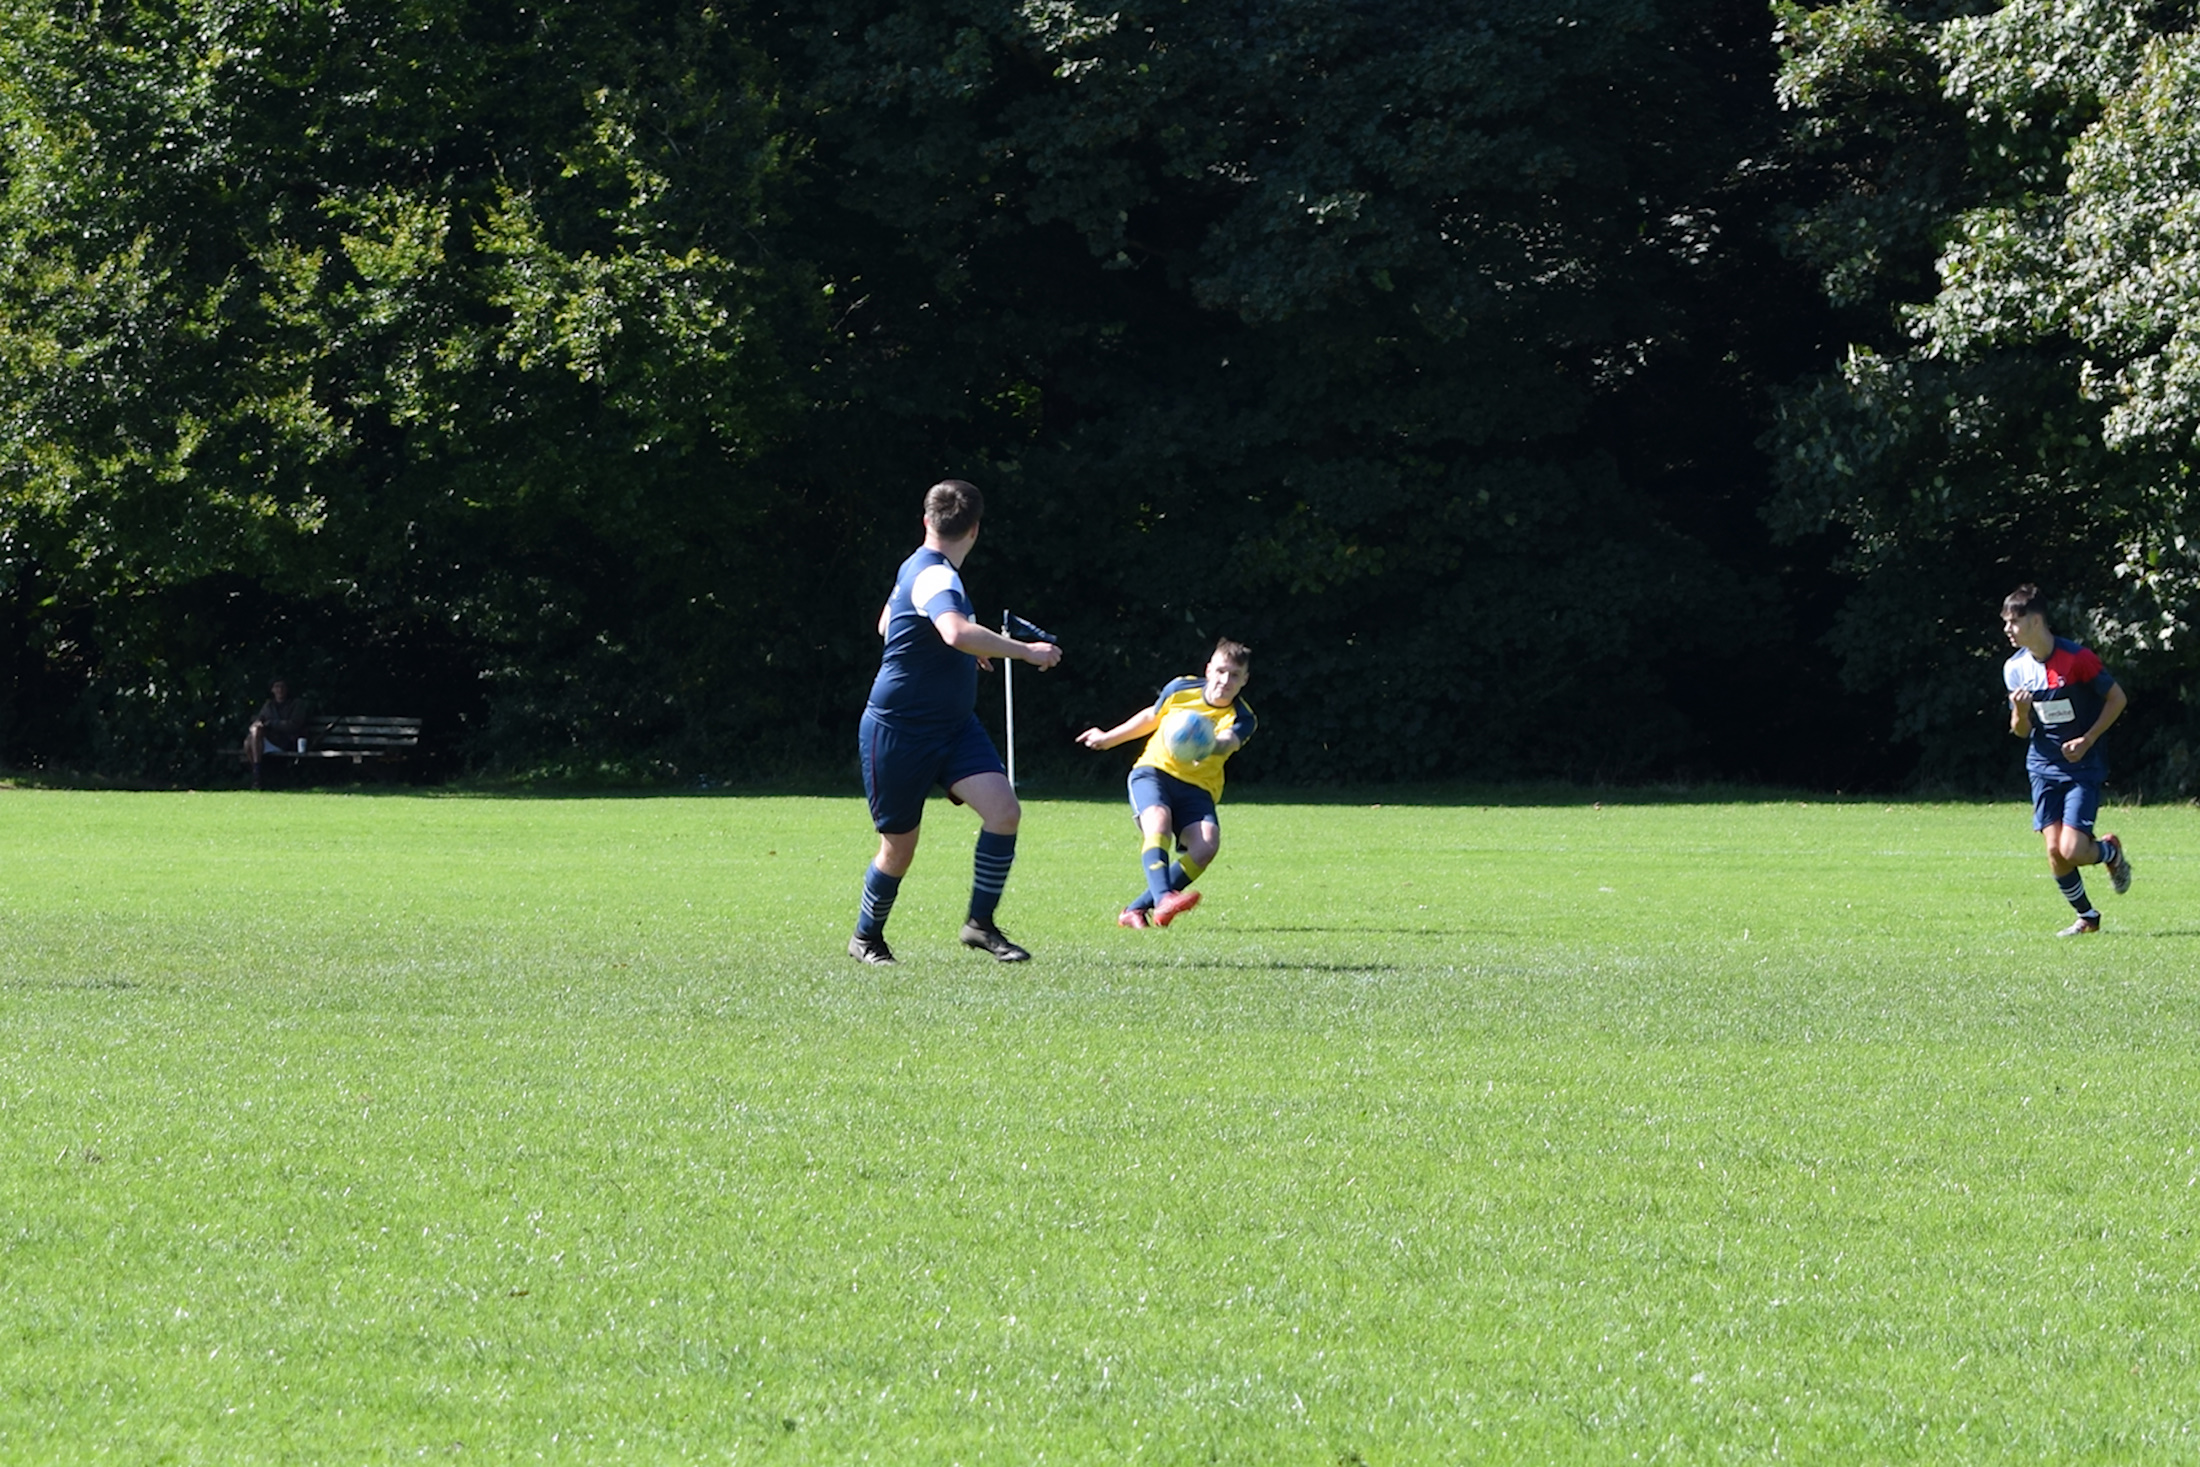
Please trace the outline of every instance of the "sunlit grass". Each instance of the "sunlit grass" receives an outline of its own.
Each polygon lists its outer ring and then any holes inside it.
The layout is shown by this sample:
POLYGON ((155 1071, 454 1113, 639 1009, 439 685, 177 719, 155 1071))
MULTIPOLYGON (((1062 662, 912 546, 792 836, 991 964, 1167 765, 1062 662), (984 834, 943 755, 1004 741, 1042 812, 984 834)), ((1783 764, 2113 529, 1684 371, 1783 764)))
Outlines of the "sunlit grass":
POLYGON ((1133 826, 1118 805, 1034 802, 1001 923, 1039 958, 1004 968, 956 946, 973 824, 939 804, 890 932, 904 965, 867 971, 841 955, 870 841, 859 801, 90 794, 0 793, 0 1461, 566 1459, 976 1461, 2189 1460, 2200 1421, 2200 1019, 2199 816, 2187 808, 2116 812, 2140 871, 2097 939, 2053 941, 2066 918, 2019 805, 1661 804, 1519 808, 1234 802, 1204 905, 1166 932, 1123 933, 1111 917, 1139 883, 1133 826))

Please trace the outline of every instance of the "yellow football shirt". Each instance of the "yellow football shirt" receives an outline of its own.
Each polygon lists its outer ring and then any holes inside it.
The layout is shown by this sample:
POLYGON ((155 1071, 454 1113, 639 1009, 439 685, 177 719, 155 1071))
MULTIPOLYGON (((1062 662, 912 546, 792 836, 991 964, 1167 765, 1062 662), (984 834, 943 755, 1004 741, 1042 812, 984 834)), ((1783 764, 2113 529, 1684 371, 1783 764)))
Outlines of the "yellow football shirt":
MULTIPOLYGON (((1153 708, 1162 724, 1175 712, 1188 710, 1213 722, 1217 736, 1235 729, 1241 744, 1251 738, 1258 721, 1241 695, 1228 706, 1219 708, 1207 702, 1203 677, 1181 677, 1165 685, 1153 708)), ((1195 765, 1180 761, 1170 753, 1157 726, 1133 767, 1152 767, 1204 790, 1212 797, 1220 799, 1224 782, 1224 766, 1234 750, 1220 749, 1195 765)))

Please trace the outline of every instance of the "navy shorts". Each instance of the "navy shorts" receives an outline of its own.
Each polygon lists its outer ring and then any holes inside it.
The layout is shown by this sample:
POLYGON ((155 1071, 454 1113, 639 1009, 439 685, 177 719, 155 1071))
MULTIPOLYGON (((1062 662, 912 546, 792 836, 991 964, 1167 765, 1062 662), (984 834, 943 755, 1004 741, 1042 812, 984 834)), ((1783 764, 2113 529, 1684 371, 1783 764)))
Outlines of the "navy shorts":
POLYGON ((934 785, 947 789, 969 776, 986 773, 1006 773, 999 755, 975 712, 963 726, 945 731, 914 731, 888 723, 867 708, 861 720, 859 739, 863 781, 875 828, 882 833, 899 835, 919 827, 926 799, 934 785))
POLYGON ((2102 791, 2100 779, 2083 779, 2035 768, 2028 770, 2032 791, 2036 831, 2057 823, 2093 835, 2102 791))
POLYGON ((1131 770, 1128 780, 1128 793, 1135 815, 1142 816, 1145 810, 1157 805, 1165 806, 1170 813, 1173 831, 1180 833, 1203 821, 1219 822, 1215 800, 1203 789, 1150 766, 1138 766, 1131 770))

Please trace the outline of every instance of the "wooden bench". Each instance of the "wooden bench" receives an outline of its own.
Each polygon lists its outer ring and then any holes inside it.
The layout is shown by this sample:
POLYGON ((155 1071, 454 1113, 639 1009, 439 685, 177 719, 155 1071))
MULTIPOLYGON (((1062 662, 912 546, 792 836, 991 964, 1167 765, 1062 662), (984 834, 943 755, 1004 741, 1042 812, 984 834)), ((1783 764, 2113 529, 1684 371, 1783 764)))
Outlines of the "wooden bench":
POLYGON ((309 720, 306 750, 273 748, 263 752, 262 759, 285 759, 295 761, 349 759, 355 768, 369 761, 396 761, 406 759, 417 750, 424 720, 414 717, 348 715, 309 720))

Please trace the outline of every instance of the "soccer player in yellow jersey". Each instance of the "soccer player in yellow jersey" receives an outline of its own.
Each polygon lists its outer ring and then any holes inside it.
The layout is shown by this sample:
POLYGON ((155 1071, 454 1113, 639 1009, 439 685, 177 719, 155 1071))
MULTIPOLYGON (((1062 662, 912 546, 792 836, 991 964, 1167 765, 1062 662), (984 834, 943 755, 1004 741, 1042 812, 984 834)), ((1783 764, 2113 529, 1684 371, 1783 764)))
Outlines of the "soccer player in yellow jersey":
POLYGON ((1133 929, 1166 925, 1198 903, 1201 894, 1190 886, 1213 862, 1220 843, 1217 803, 1223 788, 1225 762, 1248 742, 1257 725, 1252 709, 1239 697, 1249 677, 1250 649, 1224 638, 1217 643, 1202 677, 1179 677, 1163 688, 1156 702, 1111 729, 1087 728, 1076 740, 1089 749, 1104 750, 1144 736, 1148 741, 1128 777, 1129 794, 1143 837, 1141 862, 1148 887, 1118 917, 1119 925, 1133 929), (1214 752, 1192 764, 1175 758, 1158 732, 1165 719, 1186 709, 1215 724, 1214 752), (1181 860, 1171 864, 1171 840, 1181 845, 1181 860))

